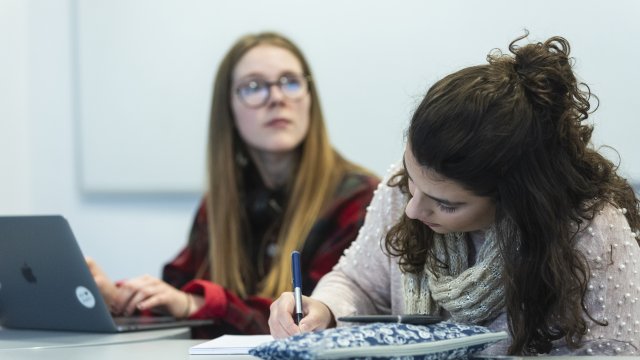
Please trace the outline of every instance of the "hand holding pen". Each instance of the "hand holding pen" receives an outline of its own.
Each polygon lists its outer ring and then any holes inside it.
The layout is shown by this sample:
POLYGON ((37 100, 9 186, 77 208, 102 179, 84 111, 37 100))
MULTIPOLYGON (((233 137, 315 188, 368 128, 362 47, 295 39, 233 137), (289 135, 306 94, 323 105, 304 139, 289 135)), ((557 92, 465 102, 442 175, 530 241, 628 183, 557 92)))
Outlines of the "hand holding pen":
POLYGON ((286 292, 273 302, 270 308, 269 326, 271 335, 277 338, 282 338, 304 332, 326 329, 335 325, 334 316, 326 305, 322 302, 306 296, 302 296, 302 290, 300 266, 300 255, 297 251, 292 254, 292 271, 294 287, 293 292, 286 292), (296 288, 300 290, 296 294, 296 288))

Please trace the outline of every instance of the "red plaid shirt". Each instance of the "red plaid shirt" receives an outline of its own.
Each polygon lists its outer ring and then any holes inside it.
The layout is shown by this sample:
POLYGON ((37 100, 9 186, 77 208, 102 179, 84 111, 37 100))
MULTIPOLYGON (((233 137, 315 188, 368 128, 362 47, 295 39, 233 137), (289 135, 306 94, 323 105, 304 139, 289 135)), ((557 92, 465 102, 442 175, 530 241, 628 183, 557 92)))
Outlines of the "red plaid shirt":
MULTIPOLYGON (((208 269, 208 257, 209 239, 206 207, 203 199, 199 208, 191 230, 190 246, 183 249, 175 259, 164 267, 163 279, 174 286, 188 292, 204 296, 205 305, 190 317, 217 319, 213 326, 194 328, 192 334, 193 338, 212 338, 225 334, 269 334, 268 326, 269 308, 274 299, 255 296, 243 298, 217 284, 205 279, 194 279, 196 273, 205 262, 208 269)), ((372 176, 353 173, 345 176, 334 197, 333 201, 312 228, 301 252, 303 282, 305 295, 310 294, 321 277, 332 269, 344 251, 356 237, 359 230, 364 221, 365 214, 379 180, 372 176)), ((208 278, 208 272, 203 275, 208 278)))

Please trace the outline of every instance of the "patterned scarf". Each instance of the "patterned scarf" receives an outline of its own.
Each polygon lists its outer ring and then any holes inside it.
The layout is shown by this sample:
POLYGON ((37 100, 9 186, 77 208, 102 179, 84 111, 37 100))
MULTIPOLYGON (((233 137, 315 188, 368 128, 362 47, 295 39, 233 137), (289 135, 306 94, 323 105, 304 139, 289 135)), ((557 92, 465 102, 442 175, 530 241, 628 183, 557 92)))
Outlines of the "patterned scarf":
POLYGON ((468 258, 469 248, 464 233, 435 234, 435 253, 438 259, 449 266, 448 268, 437 268, 437 273, 432 273, 426 264, 422 272, 415 274, 403 273, 403 282, 405 297, 405 313, 437 314, 440 306, 450 313, 453 321, 470 324, 479 324, 496 317, 503 311, 505 304, 505 293, 501 281, 503 262, 498 249, 495 225, 485 233, 486 238, 478 252, 476 264, 472 267, 468 267, 468 258))

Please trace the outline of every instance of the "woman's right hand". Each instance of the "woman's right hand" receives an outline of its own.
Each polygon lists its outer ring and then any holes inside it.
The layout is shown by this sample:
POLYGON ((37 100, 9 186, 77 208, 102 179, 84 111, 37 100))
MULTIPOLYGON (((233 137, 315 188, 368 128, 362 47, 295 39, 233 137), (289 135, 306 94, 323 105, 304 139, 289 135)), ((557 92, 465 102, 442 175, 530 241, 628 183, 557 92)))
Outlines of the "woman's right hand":
POLYGON ((304 296, 302 298, 302 306, 304 316, 299 325, 296 325, 293 317, 295 300, 292 292, 285 292, 277 299, 272 304, 270 308, 269 326, 271 335, 275 338, 283 338, 303 332, 307 332, 316 330, 320 330, 335 326, 335 322, 334 317, 329 308, 323 303, 317 300, 304 296))

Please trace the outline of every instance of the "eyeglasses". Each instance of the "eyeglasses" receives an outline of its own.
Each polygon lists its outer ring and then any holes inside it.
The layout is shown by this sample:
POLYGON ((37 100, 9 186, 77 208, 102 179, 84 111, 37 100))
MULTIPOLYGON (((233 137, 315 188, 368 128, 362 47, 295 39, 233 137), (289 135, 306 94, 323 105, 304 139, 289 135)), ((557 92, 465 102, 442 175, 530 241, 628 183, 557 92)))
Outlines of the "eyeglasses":
POLYGON ((310 76, 288 75, 284 75, 272 82, 259 78, 255 78, 244 81, 236 88, 236 92, 243 104, 251 108, 258 108, 267 104, 271 96, 271 89, 273 85, 277 86, 283 95, 290 100, 299 100, 308 93, 310 76))

